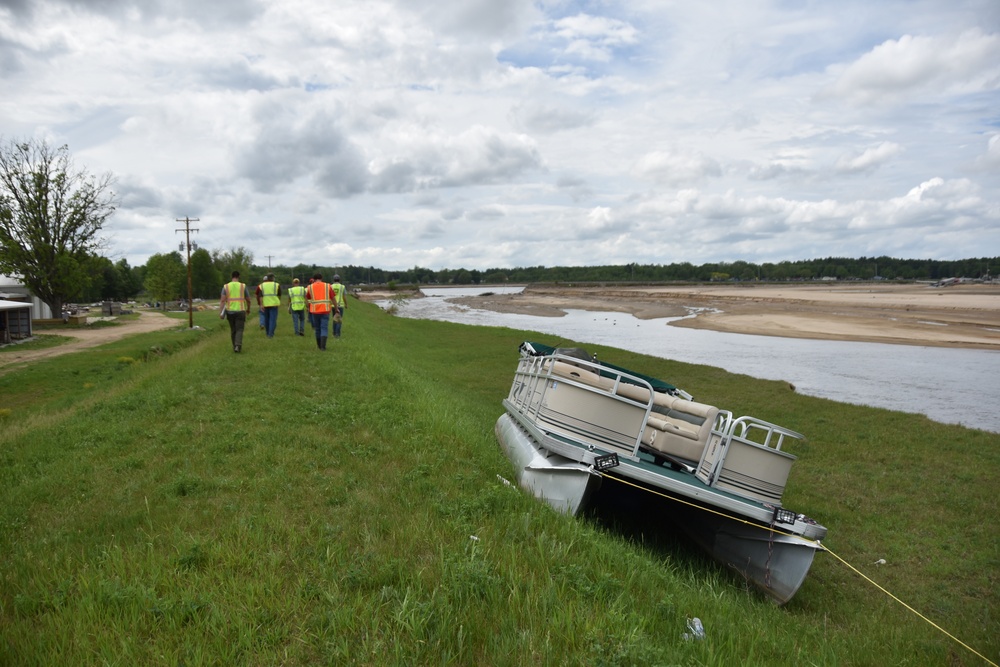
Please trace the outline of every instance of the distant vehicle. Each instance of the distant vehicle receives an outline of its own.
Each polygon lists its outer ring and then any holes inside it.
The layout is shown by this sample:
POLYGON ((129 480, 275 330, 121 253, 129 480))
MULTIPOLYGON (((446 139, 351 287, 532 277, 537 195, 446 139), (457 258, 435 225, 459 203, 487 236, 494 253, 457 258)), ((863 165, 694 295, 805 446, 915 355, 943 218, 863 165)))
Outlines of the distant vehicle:
POLYGON ((933 287, 946 287, 962 283, 962 278, 955 278, 953 277, 940 280, 936 282, 931 285, 933 287))

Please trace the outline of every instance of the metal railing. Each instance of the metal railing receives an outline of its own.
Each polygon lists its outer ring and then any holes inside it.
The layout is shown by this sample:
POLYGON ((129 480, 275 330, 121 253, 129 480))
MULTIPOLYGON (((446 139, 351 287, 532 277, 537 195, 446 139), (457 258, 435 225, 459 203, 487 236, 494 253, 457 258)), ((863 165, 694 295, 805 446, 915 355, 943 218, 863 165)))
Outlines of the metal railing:
MULTIPOLYGON (((616 402, 639 408, 642 412, 635 420, 634 428, 630 429, 629 437, 633 439, 629 449, 614 444, 631 457, 637 457, 645 424, 652 411, 656 394, 648 381, 634 375, 602 366, 598 363, 556 353, 545 356, 525 356, 520 359, 508 399, 510 403, 526 417, 537 423, 542 420, 542 411, 546 404, 547 393, 555 387, 555 383, 566 383, 616 402), (647 393, 648 398, 644 401, 620 394, 624 385, 629 385, 647 393), (578 368, 581 372, 578 377, 557 371, 557 363, 578 368)), ((600 434, 594 432, 593 437, 600 438, 600 434)))

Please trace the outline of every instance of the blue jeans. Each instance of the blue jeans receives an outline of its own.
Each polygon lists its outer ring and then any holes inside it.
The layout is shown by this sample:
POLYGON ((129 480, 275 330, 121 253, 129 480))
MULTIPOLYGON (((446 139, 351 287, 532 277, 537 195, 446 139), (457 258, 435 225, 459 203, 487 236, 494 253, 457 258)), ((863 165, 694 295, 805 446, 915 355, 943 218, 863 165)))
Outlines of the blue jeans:
POLYGON ((304 334, 305 318, 305 310, 291 310, 291 314, 295 335, 304 334))
POLYGON ((277 321, 278 307, 276 306, 271 306, 262 308, 265 329, 267 337, 273 337, 275 333, 277 321))
MULTIPOLYGON (((339 338, 341 334, 342 322, 334 321, 333 324, 333 334, 335 338, 339 338)), ((346 309, 341 308, 340 313, 340 319, 342 320, 346 309)))
POLYGON ((317 339, 328 337, 329 321, 330 317, 329 313, 316 314, 311 312, 310 317, 311 323, 315 330, 315 335, 317 339))

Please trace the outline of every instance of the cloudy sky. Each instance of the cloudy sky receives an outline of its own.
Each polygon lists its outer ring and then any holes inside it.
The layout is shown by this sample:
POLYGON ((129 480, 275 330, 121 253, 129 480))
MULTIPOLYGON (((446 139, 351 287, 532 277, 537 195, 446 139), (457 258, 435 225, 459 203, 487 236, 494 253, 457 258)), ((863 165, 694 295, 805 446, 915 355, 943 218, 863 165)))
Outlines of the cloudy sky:
POLYGON ((831 256, 956 259, 1000 254, 1000 3, 996 0, 631 0, 627 2, 546 0, 0 0, 0 136, 4 141, 33 137, 68 146, 78 168, 115 175, 122 205, 108 225, 108 256, 143 265, 150 254, 178 249, 177 218, 199 218, 195 240, 204 248, 246 247, 260 264, 369 265, 387 269, 735 261, 779 261, 831 256))

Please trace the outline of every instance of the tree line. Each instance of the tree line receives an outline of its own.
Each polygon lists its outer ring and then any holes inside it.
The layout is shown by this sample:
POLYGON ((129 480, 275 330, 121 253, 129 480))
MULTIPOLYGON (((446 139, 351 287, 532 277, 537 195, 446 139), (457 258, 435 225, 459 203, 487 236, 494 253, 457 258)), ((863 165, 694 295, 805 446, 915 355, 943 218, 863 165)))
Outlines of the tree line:
POLYGON ((404 271, 385 271, 368 267, 345 266, 339 269, 341 276, 350 284, 381 283, 463 285, 517 283, 592 282, 639 283, 734 281, 795 281, 828 279, 841 280, 936 280, 951 277, 962 277, 976 279, 991 277, 1000 269, 1000 257, 991 257, 956 260, 905 259, 881 256, 855 258, 833 257, 759 264, 745 261, 707 263, 697 265, 687 262, 664 264, 623 264, 619 265, 495 268, 485 270, 445 269, 439 271, 418 267, 404 271))
MULTIPOLYGON (((571 267, 530 267, 494 268, 483 271, 465 268, 434 270, 417 266, 407 270, 387 270, 371 266, 306 264, 266 266, 254 264, 252 252, 243 247, 227 249, 208 250, 200 248, 191 253, 191 288, 193 298, 216 299, 223 283, 234 269, 239 270, 244 281, 252 285, 260 284, 268 273, 273 273, 278 283, 288 286, 295 277, 305 284, 318 271, 328 280, 338 273, 342 282, 351 286, 456 285, 501 285, 507 283, 636 283, 754 281, 777 282, 831 279, 843 281, 858 280, 935 281, 951 277, 990 279, 1000 265, 1000 257, 975 258, 959 260, 900 259, 887 257, 828 258, 758 264, 744 261, 711 263, 632 264, 571 267)), ((178 251, 151 256, 145 265, 130 268, 124 259, 113 264, 103 257, 95 260, 101 270, 92 276, 84 301, 129 300, 141 296, 160 303, 184 299, 187 295, 187 269, 185 260, 178 251)))

